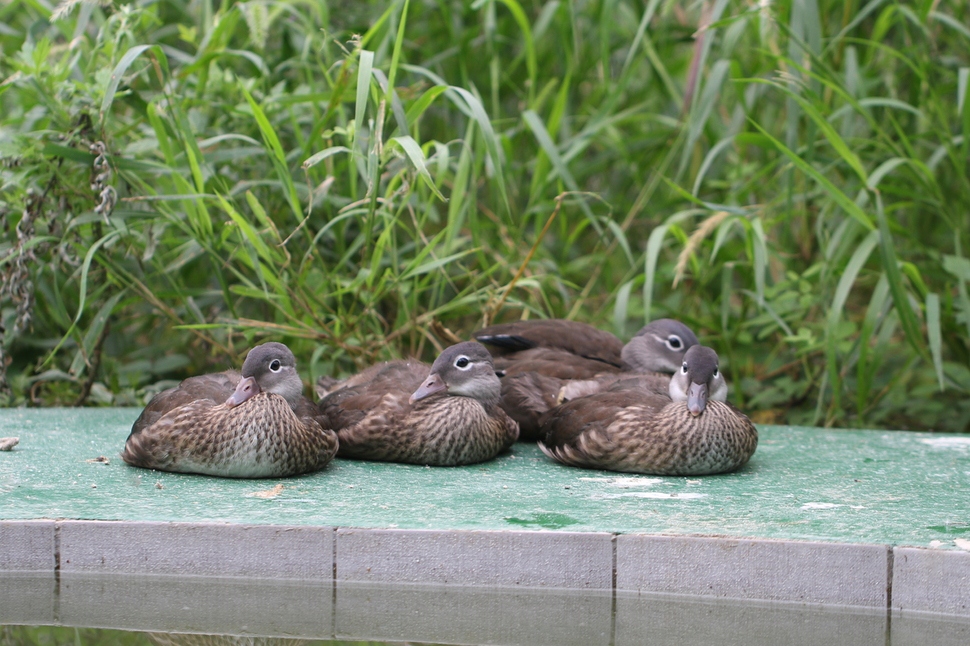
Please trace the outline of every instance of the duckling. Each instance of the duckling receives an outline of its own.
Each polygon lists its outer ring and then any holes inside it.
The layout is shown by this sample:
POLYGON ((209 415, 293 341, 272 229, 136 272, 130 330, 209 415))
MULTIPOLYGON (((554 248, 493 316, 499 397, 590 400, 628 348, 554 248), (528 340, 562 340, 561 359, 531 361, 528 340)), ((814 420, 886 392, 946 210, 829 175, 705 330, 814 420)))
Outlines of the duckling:
POLYGON ((129 465, 160 470, 240 478, 264 478, 289 476, 319 470, 329 462, 337 452, 337 434, 321 424, 316 406, 302 394, 303 384, 297 372, 294 355, 285 344, 270 342, 253 348, 247 355, 241 373, 234 370, 188 378, 174 388, 160 393, 151 400, 134 424, 121 456, 129 465))
MULTIPOLYGON (((562 334, 565 341, 561 347, 539 346, 504 355, 496 361, 496 367, 503 371, 501 407, 520 425, 520 440, 539 440, 539 417, 554 406, 565 401, 604 390, 620 378, 630 374, 653 375, 654 386, 665 391, 671 374, 678 370, 686 350, 698 342, 693 332, 681 322, 671 319, 658 319, 645 326, 617 353, 619 360, 615 365, 605 360, 614 356, 611 348, 599 353, 589 344, 581 344, 577 333, 588 328, 596 333, 591 340, 598 340, 613 336, 590 326, 569 321, 557 321, 562 324, 573 324, 567 328, 547 326, 545 321, 535 321, 538 333, 529 337, 536 343, 556 343, 552 333, 558 329, 567 329, 574 334, 562 334), (585 352, 584 356, 576 355, 574 351, 585 352)), ((532 330, 524 330, 526 322, 518 322, 514 338, 523 338, 532 330)), ((500 335, 493 331, 485 337, 492 339, 500 335)), ((506 343, 500 352, 506 352, 510 343, 506 343)), ((493 326, 485 330, 494 330, 503 326, 493 326)))
POLYGON ((619 381, 603 392, 572 400, 550 410, 541 420, 540 449, 551 458, 568 465, 594 469, 662 475, 706 475, 736 470, 746 463, 757 447, 757 429, 746 416, 726 402, 727 385, 718 368, 718 355, 710 348, 695 344, 685 353, 681 369, 670 378, 667 394, 645 387, 639 376, 619 381))
POLYGON ((356 459, 377 460, 439 466, 455 466, 489 460, 512 445, 518 437, 518 425, 498 406, 501 386, 490 355, 484 346, 476 342, 463 342, 445 349, 431 366, 417 361, 393 361, 373 366, 337 385, 318 405, 324 418, 336 431, 340 440, 339 456, 356 459))

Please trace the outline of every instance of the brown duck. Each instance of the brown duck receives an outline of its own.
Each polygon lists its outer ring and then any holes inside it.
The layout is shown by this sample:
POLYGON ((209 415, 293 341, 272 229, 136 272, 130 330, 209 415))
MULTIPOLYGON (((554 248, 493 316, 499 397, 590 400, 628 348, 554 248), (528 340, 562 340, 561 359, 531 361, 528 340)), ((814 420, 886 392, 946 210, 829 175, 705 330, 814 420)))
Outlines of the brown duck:
POLYGON ((563 401, 599 392, 626 374, 653 375, 657 386, 665 392, 671 375, 679 369, 686 350, 697 343, 697 338, 687 325, 672 319, 659 319, 642 328, 625 346, 613 335, 583 323, 554 319, 553 320, 523 321, 486 328, 476 333, 478 340, 491 344, 499 355, 495 366, 503 373, 501 407, 520 425, 520 440, 539 440, 539 419, 541 415, 563 401))
POLYGON ((489 460, 512 445, 518 437, 518 426, 498 406, 501 386, 488 351, 477 342, 465 342, 446 348, 431 366, 417 361, 394 361, 375 365, 337 385, 319 403, 321 414, 339 436, 339 457, 440 466, 455 466, 489 460))
POLYGON ((542 418, 540 431, 544 437, 538 444, 546 455, 564 464, 586 468, 660 475, 704 475, 732 471, 745 464, 757 448, 757 430, 746 416, 726 402, 727 385, 718 368, 718 356, 711 348, 695 345, 685 354, 681 369, 670 378, 667 395, 657 391, 650 382, 637 377, 618 381, 605 391, 567 402, 551 410, 542 418))
POLYGON ((321 424, 317 407, 302 395, 303 384, 296 370, 295 358, 287 346, 273 342, 254 347, 247 355, 241 373, 233 370, 190 378, 154 397, 134 423, 121 456, 129 465, 160 470, 241 478, 264 478, 288 476, 322 469, 337 452, 337 435, 321 424))

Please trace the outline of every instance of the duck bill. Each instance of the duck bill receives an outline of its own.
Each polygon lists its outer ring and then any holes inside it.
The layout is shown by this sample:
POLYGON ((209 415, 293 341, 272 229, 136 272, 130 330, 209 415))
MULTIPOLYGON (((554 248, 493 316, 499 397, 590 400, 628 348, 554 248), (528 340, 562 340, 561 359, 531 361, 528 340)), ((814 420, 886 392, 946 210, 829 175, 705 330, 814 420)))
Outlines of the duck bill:
POLYGON ((447 390, 447 386, 437 373, 433 373, 425 380, 417 390, 413 393, 409 399, 409 403, 412 404, 433 394, 447 390))
POLYGON ((706 384, 702 384, 692 383, 688 389, 687 406, 689 411, 694 417, 699 416, 705 410, 708 399, 708 389, 706 384))
POLYGON ((243 403, 257 394, 261 391, 259 386, 253 377, 245 377, 240 381, 232 395, 226 400, 225 404, 228 408, 232 408, 243 403))

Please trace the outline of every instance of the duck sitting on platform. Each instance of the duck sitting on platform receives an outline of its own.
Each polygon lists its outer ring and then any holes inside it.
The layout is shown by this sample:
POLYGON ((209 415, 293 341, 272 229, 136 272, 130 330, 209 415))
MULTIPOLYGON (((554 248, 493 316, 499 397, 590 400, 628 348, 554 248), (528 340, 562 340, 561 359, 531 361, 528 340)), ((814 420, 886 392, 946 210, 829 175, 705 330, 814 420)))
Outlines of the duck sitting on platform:
POLYGON ((541 420, 542 439, 538 445, 546 455, 564 464, 586 468, 660 475, 704 475, 732 471, 744 465, 755 451, 757 444, 757 430, 746 416, 726 402, 727 386, 718 368, 718 356, 711 348, 695 345, 685 354, 681 369, 670 378, 667 395, 657 391, 639 376, 618 381, 605 391, 569 401, 549 411, 541 420))
POLYGON ((373 366, 335 386, 319 403, 320 412, 329 425, 337 431, 340 443, 339 456, 356 459, 376 460, 438 466, 455 466, 489 460, 512 445, 518 437, 518 426, 498 406, 501 386, 488 351, 477 342, 463 342, 445 349, 432 366, 416 361, 392 361, 373 366))
POLYGON ((563 401, 599 392, 627 374, 654 375, 657 387, 665 391, 671 374, 680 368, 685 351, 698 342, 693 332, 681 322, 671 319, 658 319, 645 326, 625 346, 613 335, 583 323, 554 319, 534 321, 525 321, 489 327, 474 333, 479 340, 494 346, 496 368, 503 373, 501 407, 520 425, 520 439, 533 441, 539 438, 539 416, 563 401))
POLYGON ((317 407, 302 394, 303 384, 297 372, 294 355, 285 344, 272 342, 257 346, 248 353, 241 373, 233 370, 187 378, 176 387, 156 394, 134 424, 121 456, 129 465, 160 470, 241 478, 264 478, 289 476, 322 469, 337 452, 337 435, 321 423, 317 407))

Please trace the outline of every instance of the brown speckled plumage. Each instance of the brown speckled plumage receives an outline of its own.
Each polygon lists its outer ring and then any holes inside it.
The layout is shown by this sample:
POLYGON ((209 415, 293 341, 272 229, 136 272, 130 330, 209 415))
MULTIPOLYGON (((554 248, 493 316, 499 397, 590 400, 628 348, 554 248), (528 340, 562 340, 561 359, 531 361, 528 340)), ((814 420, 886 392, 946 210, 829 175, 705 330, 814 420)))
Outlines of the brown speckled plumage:
POLYGON ((275 360, 279 375, 269 373, 265 366, 252 366, 248 356, 243 372, 248 377, 252 376, 263 390, 234 407, 227 403, 244 375, 231 371, 186 379, 177 387, 159 394, 149 404, 135 423, 121 455, 125 462, 134 466, 170 471, 242 478, 282 477, 322 469, 337 451, 337 435, 321 424, 316 407, 299 393, 303 386, 296 374, 292 353, 281 344, 264 344, 249 353, 254 360, 262 358, 267 365, 275 360))
MULTIPOLYGON (((701 402, 701 412, 692 414, 687 401, 673 401, 670 395, 638 386, 636 378, 615 384, 608 390, 564 403, 543 415, 541 430, 544 436, 539 446, 549 457, 568 465, 595 469, 663 475, 705 475, 735 470, 746 463, 757 447, 757 431, 749 419, 730 404, 712 399, 701 402)), ((703 381, 704 392, 721 399, 727 393, 715 364, 712 375, 698 377, 687 368, 669 381, 679 381, 679 388, 670 387, 670 392, 693 392, 690 388, 701 388, 691 379, 703 381)), ((690 351, 684 360, 687 367, 690 351)))
POLYGON ((477 343, 469 342, 446 349, 432 367, 418 361, 396 361, 373 366, 338 385, 318 404, 323 417, 339 434, 341 457, 440 466, 452 466, 479 462, 491 459, 514 443, 518 435, 518 427, 497 405, 499 385, 488 352, 477 343), (448 388, 411 401, 434 374, 442 375, 448 388), (469 376, 459 373, 451 364, 458 356, 472 359, 469 376), (460 392, 461 384, 470 385, 471 392, 460 392))
POLYGON ((492 326, 475 333, 476 337, 487 342, 499 356, 495 361, 496 369, 503 373, 501 407, 520 425, 520 440, 534 441, 540 438, 539 419, 541 415, 562 401, 604 390, 628 374, 651 374, 665 390, 670 374, 678 369, 686 349, 698 342, 691 330, 677 320, 661 319, 644 326, 625 346, 613 335, 582 323, 554 319, 522 322, 492 326))

